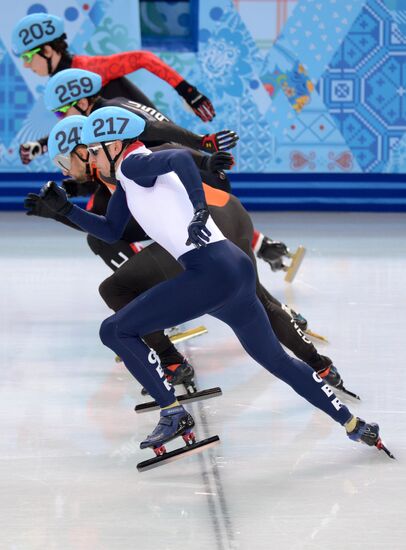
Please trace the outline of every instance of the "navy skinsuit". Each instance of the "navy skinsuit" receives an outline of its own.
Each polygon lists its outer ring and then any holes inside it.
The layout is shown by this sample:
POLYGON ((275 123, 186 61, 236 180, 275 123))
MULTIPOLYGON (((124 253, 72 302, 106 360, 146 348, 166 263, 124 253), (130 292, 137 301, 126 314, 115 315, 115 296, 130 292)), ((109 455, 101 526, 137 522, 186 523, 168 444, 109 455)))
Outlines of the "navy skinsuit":
POLYGON ((249 355, 270 372, 291 386, 295 391, 342 425, 351 418, 351 413, 335 396, 329 386, 322 381, 307 364, 288 355, 277 340, 265 311, 256 294, 256 277, 253 265, 248 256, 232 243, 223 237, 211 218, 206 224, 212 233, 211 242, 204 248, 197 249, 186 247, 187 227, 193 215, 193 207, 205 200, 199 173, 188 151, 170 150, 151 154, 139 142, 129 148, 126 156, 117 170, 117 177, 120 182, 109 203, 106 216, 97 216, 75 206, 68 216, 73 222, 98 238, 111 242, 118 240, 132 214, 148 234, 171 253, 181 263, 185 270, 175 278, 157 285, 136 298, 102 323, 100 333, 103 343, 120 356, 129 370, 163 408, 175 400, 173 389, 166 385, 155 355, 141 339, 143 335, 188 321, 207 313, 227 323, 232 329, 249 355))

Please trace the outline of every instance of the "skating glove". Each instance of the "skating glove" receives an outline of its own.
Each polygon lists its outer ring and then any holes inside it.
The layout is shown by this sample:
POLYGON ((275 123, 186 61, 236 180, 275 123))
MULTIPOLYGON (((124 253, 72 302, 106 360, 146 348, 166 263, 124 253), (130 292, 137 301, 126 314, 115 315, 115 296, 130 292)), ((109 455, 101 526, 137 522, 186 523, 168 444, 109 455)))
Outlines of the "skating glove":
POLYGON ((207 205, 202 204, 197 207, 194 214, 193 218, 188 227, 188 233, 189 237, 186 242, 186 247, 192 244, 197 248, 204 246, 206 246, 209 241, 209 237, 211 236, 211 232, 207 229, 206 225, 209 215, 207 205))
POLYGON ((39 216, 39 217, 55 219, 56 213, 48 207, 45 201, 38 195, 33 193, 29 193, 24 201, 24 206, 27 210, 26 214, 29 216, 39 216))
POLYGON ((95 182, 91 181, 87 181, 82 183, 78 183, 75 179, 63 179, 62 182, 62 188, 66 191, 68 198, 77 197, 81 196, 86 197, 93 194, 97 189, 99 185, 95 182))
POLYGON ((32 160, 46 152, 39 141, 31 141, 20 145, 19 152, 21 160, 24 165, 29 164, 32 160))
POLYGON ((192 109, 197 116, 198 116, 205 122, 211 121, 215 115, 215 111, 213 106, 210 100, 204 95, 199 92, 196 87, 195 87, 190 84, 185 80, 182 80, 175 88, 178 93, 186 102, 192 109))
POLYGON ((221 151, 217 152, 210 156, 206 155, 202 162, 201 169, 206 171, 213 172, 213 173, 231 169, 235 163, 234 158, 231 154, 226 152, 221 151))
POLYGON ((62 188, 58 186, 55 182, 49 181, 42 187, 40 192, 40 196, 49 208, 59 214, 66 217, 73 208, 73 204, 68 201, 66 191, 62 188))
POLYGON ((201 142, 201 150, 209 153, 213 153, 219 151, 225 151, 234 147, 239 139, 239 137, 234 131, 228 130, 224 130, 213 134, 203 136, 201 142))

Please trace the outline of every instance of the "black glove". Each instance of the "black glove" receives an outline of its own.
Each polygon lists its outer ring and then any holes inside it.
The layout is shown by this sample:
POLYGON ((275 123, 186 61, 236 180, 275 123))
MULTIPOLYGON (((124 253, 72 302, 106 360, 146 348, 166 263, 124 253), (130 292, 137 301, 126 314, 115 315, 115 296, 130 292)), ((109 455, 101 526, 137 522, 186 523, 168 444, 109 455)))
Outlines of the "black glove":
POLYGON ((100 184, 92 181, 87 181, 82 183, 77 181, 73 179, 63 179, 62 182, 62 188, 66 191, 68 198, 77 197, 81 196, 86 197, 92 195, 96 191, 100 184))
POLYGON ((226 152, 221 151, 217 152, 210 156, 206 155, 202 162, 202 170, 208 171, 213 173, 231 169, 235 163, 234 158, 231 154, 226 152))
POLYGON ((197 248, 204 246, 206 246, 209 241, 209 237, 211 236, 211 232, 207 229, 206 225, 209 215, 208 207, 202 204, 202 208, 196 209, 193 218, 188 227, 188 231, 189 237, 186 242, 187 247, 192 244, 197 248))
POLYGON ((193 110, 197 116, 198 116, 205 122, 211 121, 215 115, 215 111, 213 106, 210 100, 204 95, 199 92, 195 87, 190 84, 185 80, 182 80, 175 88, 180 96, 183 97, 186 102, 193 110))
POLYGON ((53 181, 49 181, 42 187, 40 192, 40 196, 49 208, 60 215, 65 216, 69 214, 73 207, 73 204, 68 201, 66 191, 62 188, 57 186, 57 184, 53 181))
POLYGON ((36 141, 31 141, 20 145, 19 150, 20 157, 23 164, 29 164, 32 160, 41 155, 45 152, 40 142, 36 141))
POLYGON ((29 216, 39 216, 39 217, 55 219, 56 213, 48 207, 45 201, 38 195, 33 193, 29 193, 24 201, 24 206, 28 211, 25 213, 29 216))
POLYGON ((229 130, 225 130, 212 134, 203 136, 201 142, 201 147, 200 147, 203 151, 211 153, 219 151, 224 151, 233 148, 236 144, 240 137, 233 131, 229 130))

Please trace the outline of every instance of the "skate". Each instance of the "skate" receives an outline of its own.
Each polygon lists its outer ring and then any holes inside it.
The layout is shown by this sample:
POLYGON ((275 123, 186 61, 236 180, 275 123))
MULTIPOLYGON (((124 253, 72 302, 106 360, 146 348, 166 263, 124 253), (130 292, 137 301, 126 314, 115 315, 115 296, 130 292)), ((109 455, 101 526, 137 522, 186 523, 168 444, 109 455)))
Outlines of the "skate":
POLYGON ((369 446, 376 446, 379 450, 383 450, 391 459, 395 459, 395 457, 383 443, 379 435, 379 425, 375 423, 368 424, 362 419, 356 416, 357 423, 354 429, 350 432, 347 431, 347 435, 351 440, 359 442, 363 442, 369 446))
POLYGON ((188 394, 189 393, 194 393, 197 391, 196 386, 194 380, 194 370, 192 366, 188 362, 185 358, 182 363, 178 364, 168 365, 169 366, 162 365, 166 378, 173 386, 183 384, 188 394))
MULTIPOLYGON (((175 397, 180 403, 184 404, 188 404, 194 402, 205 400, 220 396, 222 395, 222 391, 220 387, 217 387, 191 393, 187 393, 175 397)), ((148 412, 156 410, 160 408, 158 404, 154 401, 149 402, 140 404, 135 406, 135 412, 140 413, 148 412)))
POLYGON ((257 251, 257 257, 263 260, 270 265, 272 271, 274 272, 286 269, 286 267, 283 262, 283 257, 289 257, 289 250, 285 244, 279 241, 274 241, 267 236, 263 236, 262 242, 260 247, 257 251))
POLYGON ((289 314, 292 319, 305 334, 309 336, 317 339, 325 343, 328 343, 328 339, 325 337, 315 332, 308 328, 308 321, 304 317, 304 316, 294 310, 286 304, 282 304, 282 309, 289 314))
POLYGON ((283 268, 286 273, 284 280, 287 282, 292 283, 301 265, 305 255, 306 251, 305 246, 304 248, 301 244, 293 254, 289 249, 288 252, 288 256, 291 260, 290 265, 283 268))
POLYGON ((326 362, 328 366, 324 366, 322 370, 317 372, 320 377, 332 387, 336 390, 338 390, 356 399, 360 400, 360 397, 356 394, 346 389, 343 383, 343 379, 337 369, 332 363, 328 357, 322 356, 326 362))
POLYGON ((203 326, 199 326, 182 332, 176 327, 168 330, 167 332, 172 343, 174 344, 186 341, 190 339, 204 334, 208 332, 207 328, 203 326))
POLYGON ((140 445, 140 449, 152 448, 156 456, 137 465, 138 471, 142 472, 153 468, 164 463, 171 462, 180 458, 187 454, 194 454, 218 443, 220 439, 216 436, 197 442, 195 435, 192 430, 195 424, 192 416, 181 406, 175 406, 169 409, 161 410, 159 423, 154 430, 140 445), (164 444, 178 437, 182 437, 186 445, 168 453, 164 444))
POLYGON ((281 304, 282 309, 288 314, 303 332, 307 332, 306 331, 308 327, 308 321, 304 317, 302 314, 298 313, 286 304, 281 304))
MULTIPOLYGON (((185 358, 182 363, 180 363, 164 366, 166 365, 162 365, 163 370, 166 378, 173 386, 183 384, 187 393, 190 394, 195 393, 197 390, 194 380, 194 370, 192 366, 188 362, 185 358)), ((148 395, 148 391, 144 388, 142 388, 141 393, 143 396, 148 395)))

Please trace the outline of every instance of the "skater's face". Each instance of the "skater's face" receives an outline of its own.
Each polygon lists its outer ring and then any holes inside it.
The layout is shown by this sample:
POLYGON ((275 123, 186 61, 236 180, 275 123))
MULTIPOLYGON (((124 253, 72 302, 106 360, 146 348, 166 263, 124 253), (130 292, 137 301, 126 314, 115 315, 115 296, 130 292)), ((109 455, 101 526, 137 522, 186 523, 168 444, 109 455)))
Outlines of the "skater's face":
MULTIPOLYGON (((90 156, 89 160, 91 164, 95 164, 101 175, 107 178, 110 176, 110 162, 101 144, 94 144, 96 145, 89 146, 88 149, 90 156)), ((104 144, 108 151, 111 158, 113 159, 121 152, 122 148, 122 143, 119 141, 115 141, 111 142, 106 142, 104 144)))
POLYGON ((23 63, 24 68, 32 70, 35 73, 40 76, 49 76, 47 60, 40 54, 42 49, 42 54, 47 57, 51 59, 51 64, 52 70, 55 69, 61 57, 61 54, 57 53, 50 46, 46 45, 41 48, 34 48, 36 49, 26 53, 21 56, 23 63))
POLYGON ((89 155, 86 146, 80 145, 70 154, 71 162, 70 169, 67 174, 78 182, 85 182, 88 178, 86 171, 86 167, 88 163, 89 155))
POLYGON ((60 108, 53 111, 59 119, 64 118, 68 116, 81 115, 86 115, 90 114, 91 108, 91 103, 85 98, 78 101, 75 101, 70 104, 63 106, 60 108))

